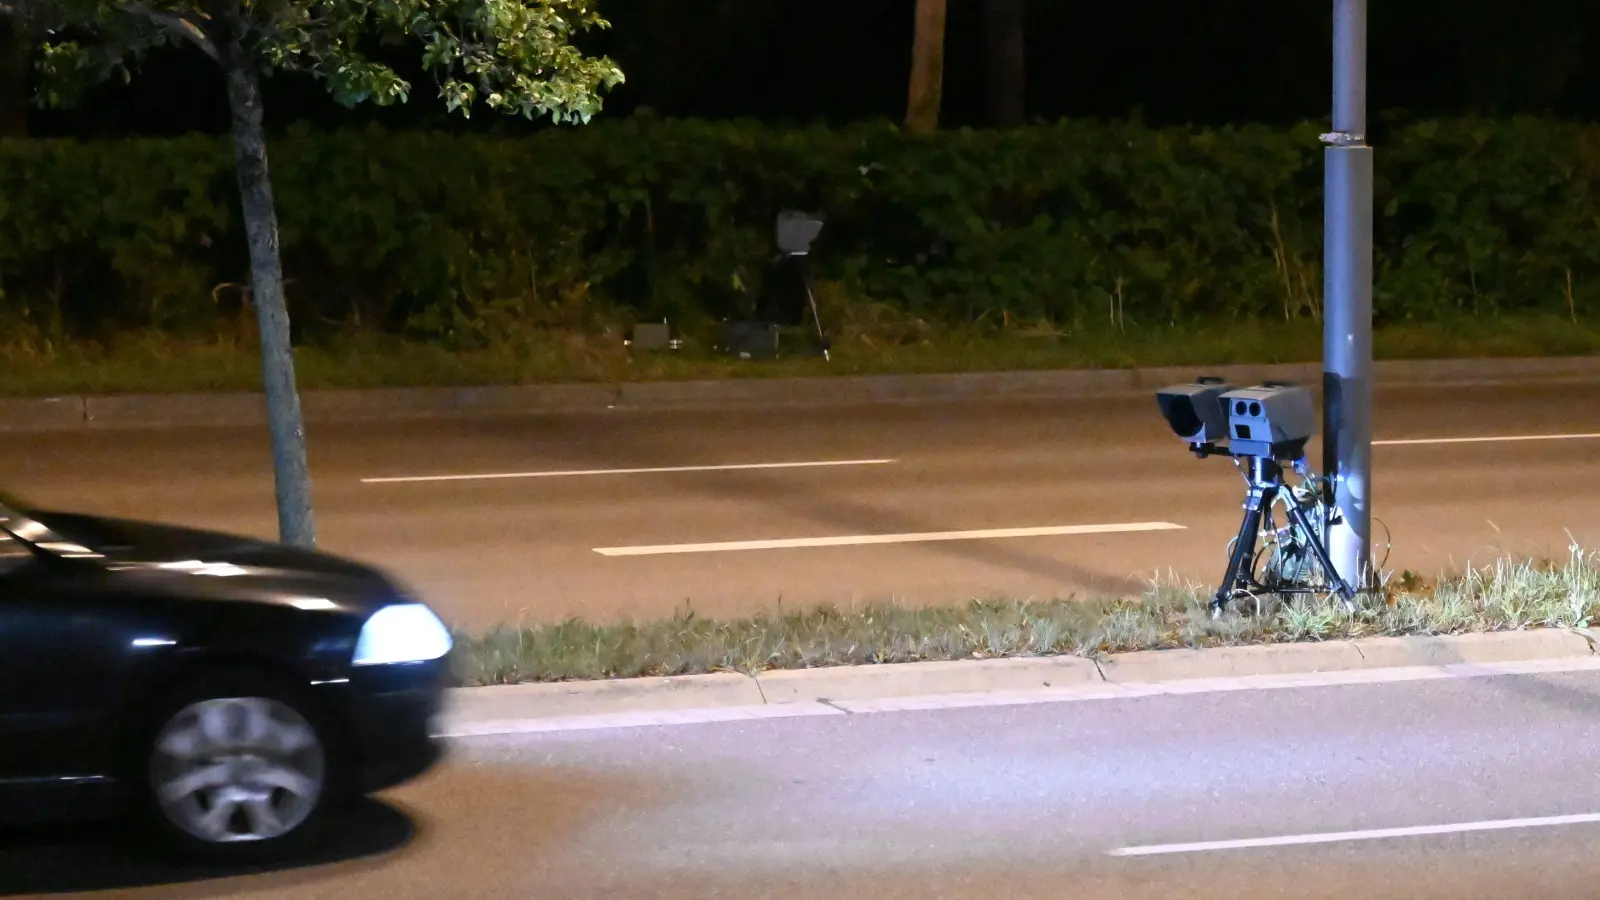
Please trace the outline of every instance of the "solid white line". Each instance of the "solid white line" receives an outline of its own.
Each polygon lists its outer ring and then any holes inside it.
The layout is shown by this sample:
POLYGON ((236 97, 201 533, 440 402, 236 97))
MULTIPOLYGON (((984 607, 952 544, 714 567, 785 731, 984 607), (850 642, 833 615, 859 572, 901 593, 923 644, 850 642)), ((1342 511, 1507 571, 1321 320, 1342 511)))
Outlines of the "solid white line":
POLYGON ((1373 446, 1411 446, 1486 443, 1600 439, 1600 433, 1578 433, 1576 434, 1562 434, 1443 438, 1388 440, 1373 440, 1373 446))
POLYGON ((1411 827, 1235 840, 1118 848, 1108 855, 1124 857, 1177 854, 1346 842, 1435 835, 1562 826, 1566 825, 1600 823, 1600 813, 1516 819, 1411 827))
POLYGON ((881 465, 895 463, 895 459, 863 459, 858 460, 816 461, 746 464, 576 470, 422 476, 363 478, 361 482, 371 484, 541 478, 725 471, 881 465))
POLYGON ((645 546, 593 548, 594 552, 607 556, 637 556, 779 549, 889 544, 1027 537, 1183 530, 1185 526, 1161 522, 1064 526, 898 534, 864 535, 645 546))

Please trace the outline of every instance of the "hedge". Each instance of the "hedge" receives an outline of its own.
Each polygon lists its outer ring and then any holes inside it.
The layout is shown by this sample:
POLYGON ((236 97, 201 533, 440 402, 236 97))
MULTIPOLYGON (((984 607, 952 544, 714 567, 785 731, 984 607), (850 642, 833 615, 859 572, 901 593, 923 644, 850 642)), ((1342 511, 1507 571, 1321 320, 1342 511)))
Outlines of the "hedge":
MULTIPOLYGON (((633 118, 515 138, 369 131, 286 136, 270 147, 293 312, 301 327, 375 327, 437 339, 480 340, 507 317, 538 317, 550 309, 620 305, 646 316, 719 317, 759 286, 779 209, 820 209, 829 221, 815 256, 820 276, 922 315, 958 322, 1102 319, 1115 307, 1130 321, 1164 323, 1206 316, 1314 316, 1320 301, 1322 155, 1313 122, 1296 128, 1156 129, 1136 123, 1071 121, 1008 132, 953 132, 918 140, 884 124, 785 130, 753 124, 633 118)), ((248 279, 226 140, 196 136, 127 142, 0 141, 0 323, 23 322, 50 334, 101 334, 124 326, 203 331, 240 303, 248 279)), ((1380 318, 1428 319, 1453 313, 1588 312, 1600 293, 1600 128, 1543 120, 1432 121, 1400 127, 1378 140, 1377 308, 1380 318)))

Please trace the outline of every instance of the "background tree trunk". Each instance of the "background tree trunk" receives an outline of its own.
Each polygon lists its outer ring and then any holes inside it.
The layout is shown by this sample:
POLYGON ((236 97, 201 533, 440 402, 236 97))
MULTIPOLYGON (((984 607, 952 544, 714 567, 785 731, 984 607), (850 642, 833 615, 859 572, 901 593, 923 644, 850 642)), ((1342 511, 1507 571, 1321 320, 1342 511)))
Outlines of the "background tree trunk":
POLYGON ((29 78, 31 70, 31 55, 29 43, 21 25, 10 18, 0 17, 0 138, 23 138, 28 136, 29 92, 29 78))
POLYGON ((915 18, 915 31, 906 124, 907 130, 915 134, 931 134, 937 131, 941 114, 947 8, 947 0, 917 0, 915 18))
POLYGON ((1027 0, 985 0, 986 76, 986 110, 990 125, 1000 128, 1022 127, 1026 121, 1026 34, 1027 0))
POLYGON ((296 382, 288 313, 284 294, 276 215, 269 176, 258 71, 253 60, 236 49, 224 55, 237 172, 251 266, 252 298, 258 317, 265 396, 273 457, 280 536, 284 543, 307 547, 315 546, 310 476, 301 408, 296 382))

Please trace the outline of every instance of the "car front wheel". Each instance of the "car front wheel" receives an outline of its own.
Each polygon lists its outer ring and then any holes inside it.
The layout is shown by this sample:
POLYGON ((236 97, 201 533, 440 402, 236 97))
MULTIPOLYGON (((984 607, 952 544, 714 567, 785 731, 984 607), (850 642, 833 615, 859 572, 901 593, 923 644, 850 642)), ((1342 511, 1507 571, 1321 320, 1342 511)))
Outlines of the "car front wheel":
POLYGON ((146 742, 145 809, 167 848, 215 862, 257 861, 304 849, 314 837, 338 788, 327 732, 310 706, 267 678, 241 673, 220 673, 179 692, 158 710, 155 726, 146 742))

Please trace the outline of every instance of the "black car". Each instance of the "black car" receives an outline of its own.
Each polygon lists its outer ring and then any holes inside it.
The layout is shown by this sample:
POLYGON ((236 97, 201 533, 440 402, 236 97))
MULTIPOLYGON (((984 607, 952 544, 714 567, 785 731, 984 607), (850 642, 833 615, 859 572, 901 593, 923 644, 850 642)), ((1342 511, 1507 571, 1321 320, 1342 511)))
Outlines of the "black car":
POLYGON ((301 851, 345 801, 407 781, 432 767, 441 752, 429 729, 446 687, 451 634, 430 609, 372 568, 322 553, 189 528, 32 509, 0 497, 0 818, 12 824, 128 817, 167 848, 228 863, 301 851))

